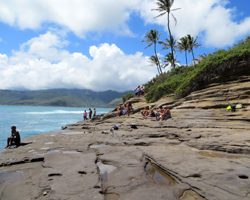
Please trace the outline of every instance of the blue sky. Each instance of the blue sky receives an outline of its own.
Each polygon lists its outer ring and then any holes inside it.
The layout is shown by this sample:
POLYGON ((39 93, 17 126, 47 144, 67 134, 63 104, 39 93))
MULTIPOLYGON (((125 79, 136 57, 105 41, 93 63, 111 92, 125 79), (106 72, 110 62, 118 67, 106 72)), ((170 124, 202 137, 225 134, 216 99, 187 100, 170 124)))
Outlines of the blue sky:
MULTIPOLYGON (((160 41, 168 37, 166 16, 154 19, 158 13, 150 10, 156 7, 156 0, 52 0, 0 0, 0 89, 27 89, 31 90, 59 88, 70 88, 91 89, 97 91, 111 90, 124 91, 133 89, 137 86, 147 82, 157 74, 156 66, 151 66, 148 61, 150 56, 154 54, 153 47, 145 48, 147 44, 141 42, 146 32, 154 28, 161 33, 160 41)), ((195 50, 195 57, 201 54, 227 48, 250 34, 250 14, 248 10, 250 6, 250 0, 175 0, 173 8, 182 8, 173 12, 177 20, 176 27, 172 18, 170 22, 172 33, 176 39, 190 34, 194 37, 198 36, 198 41, 203 47, 195 50)), ((161 51, 161 46, 157 45, 157 52, 161 58, 170 51, 168 50, 161 51)), ((177 53, 177 60, 185 64, 184 54, 177 53)), ((191 64, 192 57, 189 53, 187 61, 191 64)), ((171 68, 167 67, 166 71, 171 68)))

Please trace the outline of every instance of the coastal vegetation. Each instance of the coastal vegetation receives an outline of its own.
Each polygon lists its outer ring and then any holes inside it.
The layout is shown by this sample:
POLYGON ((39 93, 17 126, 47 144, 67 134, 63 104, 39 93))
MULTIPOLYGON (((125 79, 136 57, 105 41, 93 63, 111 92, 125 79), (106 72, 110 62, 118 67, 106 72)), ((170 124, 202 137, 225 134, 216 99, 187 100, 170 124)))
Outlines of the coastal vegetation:
POLYGON ((128 93, 122 96, 123 103, 132 98, 135 97, 134 93, 128 93))
POLYGON ((200 58, 198 63, 191 66, 179 66, 166 73, 163 73, 144 84, 146 95, 146 99, 148 102, 152 102, 156 101, 162 97, 171 94, 175 94, 176 98, 183 97, 198 89, 204 88, 209 81, 230 71, 232 72, 237 67, 240 62, 248 61, 250 56, 250 37, 247 37, 246 39, 230 47, 226 51, 225 49, 221 49, 212 53, 199 56, 200 58))
POLYGON ((154 55, 149 58, 149 63, 156 65, 159 73, 156 77, 144 84, 143 83, 146 95, 145 97, 148 102, 154 102, 166 95, 174 94, 175 98, 181 98, 198 89, 204 88, 209 81, 237 67, 237 63, 249 59, 250 53, 250 37, 247 37, 246 40, 239 42, 226 50, 222 49, 208 54, 199 55, 198 58, 195 58, 194 49, 202 46, 197 42, 198 36, 194 37, 189 34, 180 38, 174 38, 170 29, 170 12, 176 25, 177 21, 172 12, 181 8, 172 9, 175 0, 156 0, 157 9, 152 9, 153 11, 157 11, 161 13, 156 18, 167 14, 167 19, 168 37, 161 41, 160 38, 161 33, 154 29, 146 33, 143 42, 148 42, 149 46, 154 45, 154 55), (161 45, 163 50, 170 50, 162 60, 156 50, 156 45, 157 43, 161 45), (180 66, 176 56, 177 52, 183 53, 186 61, 185 65, 180 66), (193 58, 191 64, 189 64, 187 54, 191 53, 193 58), (167 72, 162 72, 162 68, 166 68, 168 65, 172 68, 167 72))

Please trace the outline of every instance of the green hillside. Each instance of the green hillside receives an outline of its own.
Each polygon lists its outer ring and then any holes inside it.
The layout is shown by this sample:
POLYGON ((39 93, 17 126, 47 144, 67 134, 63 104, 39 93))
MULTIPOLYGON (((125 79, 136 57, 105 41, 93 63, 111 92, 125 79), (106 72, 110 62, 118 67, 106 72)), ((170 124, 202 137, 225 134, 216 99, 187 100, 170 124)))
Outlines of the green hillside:
MULTIPOLYGON (((230 47, 226 50, 222 49, 217 51, 198 61, 199 63, 189 67, 183 66, 172 68, 170 72, 161 74, 162 75, 157 76, 145 84, 144 85, 146 93, 146 100, 150 102, 156 101, 162 97, 166 95, 174 93, 177 98, 185 96, 189 94, 193 91, 204 88, 209 81, 217 77, 223 76, 227 73, 232 73, 237 67, 240 62, 245 62, 249 61, 250 55, 250 37, 247 37, 245 41, 240 41, 238 45, 234 45, 232 48, 230 47)), ((249 73, 249 69, 246 69, 246 73, 249 73)))
POLYGON ((54 89, 50 90, 28 91, 0 90, 0 105, 5 105, 38 106, 48 106, 83 107, 112 107, 117 106, 115 102, 108 104, 117 98, 120 98, 128 92, 119 93, 119 92, 108 90, 110 91, 99 92, 95 92, 90 90, 70 89, 54 89))

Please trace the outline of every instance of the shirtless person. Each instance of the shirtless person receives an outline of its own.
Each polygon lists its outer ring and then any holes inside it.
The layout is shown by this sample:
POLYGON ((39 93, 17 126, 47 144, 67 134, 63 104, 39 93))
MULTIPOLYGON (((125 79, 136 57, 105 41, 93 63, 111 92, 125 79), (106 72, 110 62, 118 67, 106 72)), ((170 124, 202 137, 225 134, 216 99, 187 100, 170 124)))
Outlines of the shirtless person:
POLYGON ((156 120, 159 120, 157 119, 159 116, 160 120, 163 114, 163 110, 162 106, 160 106, 156 114, 156 120))
POLYGON ((169 107, 164 107, 163 112, 163 114, 160 120, 161 121, 166 120, 170 118, 172 118, 171 115, 171 113, 169 109, 167 108, 169 107))
POLYGON ((148 114, 141 119, 145 119, 155 117, 155 113, 154 113, 153 109, 149 109, 148 114))
POLYGON ((10 148, 12 144, 13 146, 15 143, 16 147, 20 146, 20 135, 18 131, 16 130, 16 126, 12 126, 11 129, 11 134, 12 132, 11 136, 8 137, 7 142, 7 146, 4 148, 10 148))
POLYGON ((148 112, 147 107, 144 107, 144 109, 140 111, 142 118, 142 119, 146 119, 149 114, 149 110, 148 112))
POLYGON ((131 103, 129 102, 127 106, 127 111, 128 116, 129 118, 130 114, 133 110, 131 103))
POLYGON ((122 106, 120 104, 117 108, 117 117, 119 117, 122 113, 121 114, 122 109, 122 106))
POLYGON ((94 107, 94 112, 93 117, 97 116, 96 115, 96 109, 94 107))
POLYGON ((93 118, 92 117, 92 111, 90 107, 89 109, 89 119, 93 118))

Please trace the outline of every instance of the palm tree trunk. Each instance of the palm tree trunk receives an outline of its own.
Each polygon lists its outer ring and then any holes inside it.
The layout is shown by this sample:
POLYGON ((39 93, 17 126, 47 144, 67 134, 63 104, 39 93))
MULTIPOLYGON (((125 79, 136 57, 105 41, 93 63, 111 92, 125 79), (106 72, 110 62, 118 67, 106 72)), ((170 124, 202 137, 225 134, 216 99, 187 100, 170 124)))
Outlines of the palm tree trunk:
POLYGON ((192 51, 193 59, 196 59, 194 57, 194 53, 192 48, 192 51))
MULTIPOLYGON (((168 12, 168 28, 170 40, 171 41, 172 35, 171 37, 170 24, 169 16, 170 12, 168 12)), ((171 46, 171 52, 173 56, 173 60, 172 58, 173 62, 173 67, 175 68, 174 54, 173 49, 173 44, 172 43, 170 44, 171 46)))
POLYGON ((157 67, 160 69, 157 69, 161 72, 158 74, 161 74, 162 72, 159 62, 159 61, 156 51, 156 45, 155 43, 154 47, 156 59, 157 59, 158 63, 157 67))
POLYGON ((188 66, 187 57, 187 51, 185 51, 186 62, 186 66, 188 66))
POLYGON ((159 74, 160 76, 160 72, 158 66, 158 64, 157 66, 156 64, 157 68, 159 74))

